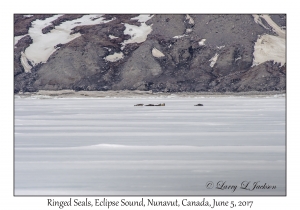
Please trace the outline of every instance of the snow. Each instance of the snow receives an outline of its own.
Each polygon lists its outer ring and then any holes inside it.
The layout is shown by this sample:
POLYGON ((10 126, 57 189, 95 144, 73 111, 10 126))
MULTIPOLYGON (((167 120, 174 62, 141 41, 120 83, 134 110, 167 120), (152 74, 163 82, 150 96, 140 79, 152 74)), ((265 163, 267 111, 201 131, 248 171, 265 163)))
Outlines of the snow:
POLYGON ((120 38, 112 35, 109 35, 110 40, 111 39, 113 39, 120 38))
POLYGON ((139 43, 144 42, 147 38, 148 34, 150 34, 152 30, 152 25, 149 26, 145 24, 145 22, 152 18, 155 15, 149 16, 151 15, 140 15, 138 16, 130 19, 133 20, 138 20, 138 22, 141 22, 141 26, 137 26, 128 24, 124 24, 125 28, 124 32, 125 36, 126 34, 131 36, 131 39, 127 40, 125 40, 122 44, 121 50, 123 50, 126 44, 133 43, 139 43))
POLYGON ((33 68, 29 65, 28 60, 26 57, 27 56, 23 53, 25 52, 21 52, 21 56, 20 60, 25 72, 27 73, 31 73, 31 68, 33 68))
MULTIPOLYGON (((181 35, 174 36, 173 38, 178 39, 188 36, 187 34, 192 32, 192 29, 188 28, 190 29, 186 29, 185 34, 181 35)), ((194 20, 188 15, 186 15, 186 20, 188 20, 188 23, 192 25, 194 25, 194 20)))
POLYGON ((191 33, 192 31, 192 29, 186 29, 186 33, 191 33))
POLYGON ((165 56, 162 52, 155 48, 153 48, 152 51, 152 55, 155 57, 159 58, 160 57, 164 57, 165 56))
POLYGON ((241 59, 243 57, 240 56, 236 58, 235 57, 235 62, 241 59))
POLYGON ((14 39, 14 45, 16 45, 19 41, 19 40, 28 35, 29 34, 24 34, 26 35, 15 36, 14 39))
POLYGON ((277 36, 274 36, 266 34, 259 37, 258 38, 255 44, 253 56, 254 56, 253 61, 253 66, 257 65, 266 61, 274 60, 276 62, 281 63, 281 66, 285 64, 286 60, 285 59, 285 39, 281 37, 277 36))
POLYGON ((130 19, 133 20, 138 20, 138 22, 144 23, 152 18, 154 15, 140 15, 138 16, 130 19))
POLYGON ((32 17, 34 15, 23 15, 23 17, 32 17))
POLYGON ((217 49, 221 49, 225 47, 225 45, 221 46, 217 46, 217 49))
POLYGON ((259 24, 265 28, 266 29, 270 29, 264 25, 261 20, 262 17, 272 28, 274 32, 275 31, 278 35, 279 37, 284 38, 285 38, 285 30, 284 30, 280 27, 273 21, 269 15, 263 14, 265 15, 253 15, 254 19, 254 21, 258 24, 259 24))
POLYGON ((114 54, 110 55, 109 54, 106 58, 105 56, 105 60, 112 62, 115 62, 123 58, 124 56, 125 55, 121 52, 119 53, 115 52, 114 54))
POLYGON ((185 35, 178 35, 173 37, 173 38, 178 39, 188 36, 189 35, 183 34, 185 35))
POLYGON ((262 22, 260 18, 260 15, 251 15, 254 17, 254 21, 258 24, 262 26, 266 29, 269 30, 269 28, 265 26, 262 22))
POLYGON ((102 15, 85 15, 80 18, 73 20, 64 22, 57 26, 49 33, 45 34, 42 33, 42 29, 47 26, 51 25, 51 21, 52 21, 63 15, 55 15, 51 17, 44 20, 36 20, 32 22, 32 26, 29 30, 29 34, 33 40, 33 42, 25 51, 26 58, 32 61, 34 65, 41 62, 45 63, 52 53, 58 50, 53 47, 59 44, 64 44, 69 42, 82 35, 79 33, 70 35, 73 27, 84 25, 92 25, 99 24, 111 21, 112 20, 104 21, 103 22, 103 18, 99 18, 102 15), (93 18, 97 18, 99 19, 93 20, 93 18))
POLYGON ((111 51, 111 48, 106 47, 102 47, 108 50, 109 51, 111 51))
POLYGON ((242 195, 285 195, 285 97, 220 97, 182 98, 173 96, 175 98, 122 98, 52 99, 15 98, 15 171, 15 195, 158 195, 242 195), (209 181, 216 183, 221 180, 238 185, 245 180, 277 185, 275 190, 260 190, 248 191, 238 188, 235 192, 213 189, 207 190, 204 185, 209 181), (166 107, 133 107, 138 103, 166 103, 166 107), (194 107, 198 103, 203 103, 204 107, 194 107))
POLYGON ((284 30, 280 27, 271 19, 269 15, 261 15, 259 16, 265 19, 265 20, 273 29, 278 35, 279 37, 284 38, 285 38, 285 30, 284 30))
POLYGON ((200 46, 206 45, 205 44, 206 39, 203 39, 199 42, 198 42, 200 46))
POLYGON ((217 53, 208 61, 211 61, 210 66, 211 67, 213 67, 215 64, 218 58, 219 54, 217 53))
POLYGON ((141 26, 137 26, 128 24, 124 24, 125 28, 124 32, 125 36, 126 34, 131 36, 131 39, 127 40, 125 40, 122 44, 121 50, 123 50, 126 44, 133 43, 140 43, 145 41, 149 33, 150 34, 152 30, 152 27, 145 24, 146 23, 141 23, 141 26))
POLYGON ((263 25, 261 21, 262 17, 272 28, 277 34, 279 36, 274 36, 266 34, 259 36, 255 44, 253 56, 254 56, 253 61, 253 66, 257 65, 266 61, 269 61, 273 60, 275 62, 281 63, 281 66, 285 64, 286 46, 285 41, 286 43, 286 35, 285 30, 284 30, 280 27, 271 19, 269 15, 253 15, 255 22, 261 25, 263 25))
POLYGON ((192 25, 194 25, 194 21, 187 13, 186 18, 187 21, 188 19, 188 23, 192 25))

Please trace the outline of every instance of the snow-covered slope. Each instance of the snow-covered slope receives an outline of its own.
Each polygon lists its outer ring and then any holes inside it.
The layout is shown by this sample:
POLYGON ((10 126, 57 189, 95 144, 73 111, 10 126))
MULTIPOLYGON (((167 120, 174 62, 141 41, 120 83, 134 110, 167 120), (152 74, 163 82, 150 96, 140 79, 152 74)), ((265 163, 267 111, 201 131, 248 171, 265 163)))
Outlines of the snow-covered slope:
POLYGON ((151 26, 146 25, 145 22, 153 17, 154 16, 146 15, 140 15, 138 16, 130 19, 134 20, 138 20, 141 24, 140 26, 131 25, 129 24, 125 24, 126 29, 124 30, 124 34, 130 35, 131 37, 130 39, 126 40, 122 43, 122 45, 121 49, 124 49, 125 45, 131 43, 139 43, 144 42, 147 38, 148 34, 150 34, 152 30, 151 26))
POLYGON ((15 92, 22 91, 35 91, 41 89, 109 90, 132 89, 162 91, 237 91, 235 82, 239 82, 240 87, 252 87, 244 90, 252 90, 254 85, 258 78, 247 79, 247 84, 236 78, 243 78, 255 69, 262 71, 276 71, 276 78, 272 72, 269 79, 260 82, 274 81, 264 88, 255 90, 285 90, 285 44, 286 34, 285 15, 197 15, 193 14, 171 15, 138 15, 106 15, 102 14, 86 15, 31 15, 23 14, 15 16, 15 61, 15 92), (229 79, 223 80, 224 77, 230 78, 234 76, 235 80, 229 79), (224 85, 221 81, 228 81, 224 85))
POLYGON ((63 15, 55 15, 44 20, 36 20, 32 22, 32 26, 29 30, 28 33, 33 40, 33 42, 25 51, 22 57, 23 62, 22 62, 25 72, 29 72, 30 68, 25 60, 25 59, 30 60, 31 64, 35 65, 39 63, 45 63, 53 52, 58 49, 57 44, 64 44, 70 42, 82 35, 78 33, 71 34, 73 28, 77 26, 88 25, 92 25, 99 24, 107 22, 102 20, 101 15, 85 15, 80 18, 65 22, 56 27, 48 33, 44 34, 41 30, 52 24, 50 23, 63 15))
POLYGON ((274 31, 276 35, 263 34, 263 35, 258 37, 256 44, 255 42, 254 51, 254 56, 253 65, 257 65, 262 63, 266 61, 270 61, 272 60, 275 62, 281 63, 281 66, 285 64, 286 59, 285 61, 286 54, 285 56, 286 35, 285 30, 279 26, 271 19, 269 15, 253 15, 255 22, 260 25, 267 29, 274 31), (265 26, 262 21, 263 18, 269 26, 269 27, 265 26))

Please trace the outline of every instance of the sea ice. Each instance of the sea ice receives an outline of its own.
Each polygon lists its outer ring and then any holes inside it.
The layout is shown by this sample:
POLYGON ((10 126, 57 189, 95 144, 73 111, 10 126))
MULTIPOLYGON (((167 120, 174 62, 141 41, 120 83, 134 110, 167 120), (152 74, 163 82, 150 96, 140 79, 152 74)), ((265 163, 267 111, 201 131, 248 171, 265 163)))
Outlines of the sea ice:
POLYGON ((199 195, 285 195, 285 165, 285 97, 223 97, 181 98, 174 94, 172 98, 151 97, 141 98, 75 98, 49 99, 15 98, 15 139, 14 143, 15 153, 15 195, 199 195), (246 180, 252 182, 258 181, 263 184, 277 185, 275 190, 259 190, 249 191, 238 188, 234 193, 227 190, 209 189, 205 187, 208 181, 216 182, 225 180, 227 184, 239 185, 246 180), (134 107, 135 103, 166 103, 165 107, 134 107), (203 103, 204 107, 195 107, 196 103, 203 103))

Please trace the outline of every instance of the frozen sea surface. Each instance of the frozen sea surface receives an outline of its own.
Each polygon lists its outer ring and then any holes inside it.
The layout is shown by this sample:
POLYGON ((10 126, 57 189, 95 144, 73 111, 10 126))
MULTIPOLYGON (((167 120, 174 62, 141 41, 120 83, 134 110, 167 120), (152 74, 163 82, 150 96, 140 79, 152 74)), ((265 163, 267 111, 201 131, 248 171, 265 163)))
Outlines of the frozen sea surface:
POLYGON ((115 98, 47 99, 15 98, 15 195, 285 195, 285 97, 211 97, 209 98, 169 98, 159 99, 115 98), (135 103, 166 103, 166 107, 135 107, 135 103), (250 190, 240 189, 243 182, 249 183, 247 189, 253 189, 254 183, 258 182, 257 188, 250 190), (193 106, 198 103, 204 103, 203 107, 193 106), (267 186, 276 186, 276 189, 267 189, 267 186), (258 190, 258 186, 265 186, 258 190), (237 186, 235 191, 232 186, 237 186))

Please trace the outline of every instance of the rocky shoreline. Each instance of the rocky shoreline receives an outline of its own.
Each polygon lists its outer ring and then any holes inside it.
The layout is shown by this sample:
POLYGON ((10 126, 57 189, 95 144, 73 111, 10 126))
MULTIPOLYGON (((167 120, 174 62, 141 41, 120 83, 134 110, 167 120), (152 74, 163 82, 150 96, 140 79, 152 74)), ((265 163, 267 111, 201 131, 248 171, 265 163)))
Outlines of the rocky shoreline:
POLYGON ((65 90, 53 91, 45 90, 41 90, 37 92, 23 92, 15 94, 15 97, 24 98, 31 98, 29 97, 38 98, 97 98, 115 98, 113 97, 120 98, 151 98, 155 97, 166 98, 178 97, 182 98, 201 97, 223 97, 236 96, 259 97, 274 96, 285 97, 286 93, 285 91, 269 91, 261 92, 257 91, 239 92, 226 92, 222 93, 218 92, 181 92, 167 93, 163 92, 141 91, 131 91, 127 90, 119 91, 83 91, 65 90))

